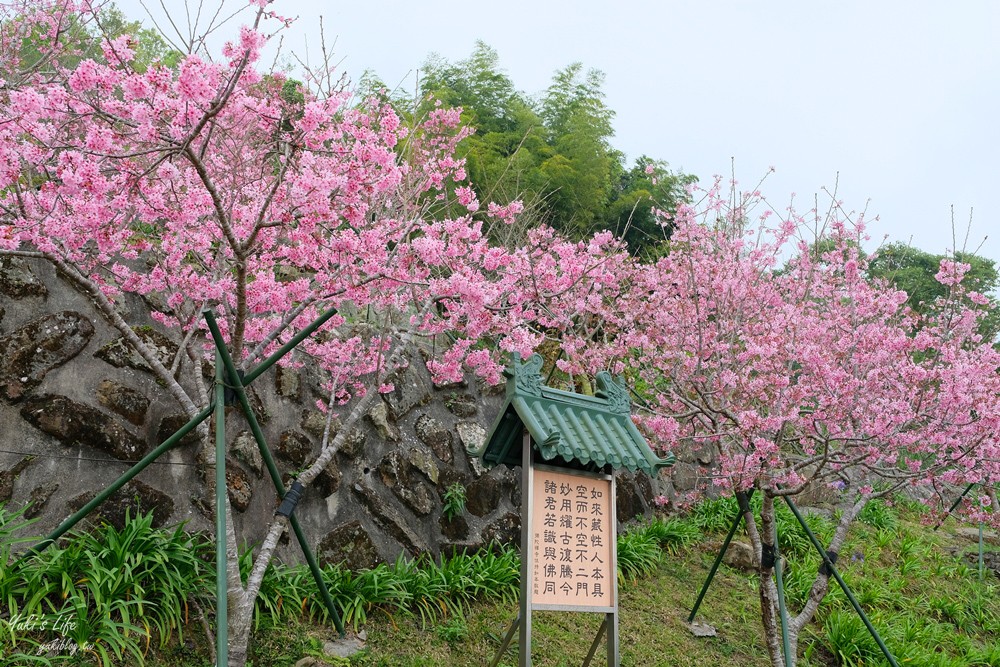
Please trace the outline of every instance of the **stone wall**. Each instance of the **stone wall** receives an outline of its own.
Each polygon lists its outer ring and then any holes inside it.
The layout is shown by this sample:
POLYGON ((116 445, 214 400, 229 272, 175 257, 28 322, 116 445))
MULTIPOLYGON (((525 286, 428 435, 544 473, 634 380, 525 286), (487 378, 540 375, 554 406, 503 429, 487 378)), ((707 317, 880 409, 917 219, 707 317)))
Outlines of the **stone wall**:
MULTIPOLYGON (((47 264, 0 258, 0 500, 17 507, 29 502, 34 534, 46 533, 114 480, 186 421, 182 410, 88 300, 75 293, 47 264)), ((519 536, 519 472, 501 468, 485 471, 466 452, 483 440, 501 404, 502 388, 484 388, 473 384, 434 386, 421 358, 415 358, 395 381, 396 392, 383 397, 305 494, 295 513, 322 562, 344 561, 354 569, 393 559, 402 552, 412 555, 478 547, 491 541, 516 542, 519 536), (457 482, 467 489, 466 512, 448 521, 442 514, 444 490, 457 482)), ((197 462, 198 439, 189 436, 100 507, 99 518, 120 524, 126 511, 152 511, 159 526, 185 521, 192 530, 210 530, 210 489, 197 462)), ((250 393, 285 483, 317 455, 326 419, 314 407, 322 397, 309 371, 277 368, 257 379, 250 393)), ((260 540, 277 504, 276 496, 246 423, 236 409, 227 415, 227 480, 239 536, 250 544, 260 540)), ((675 492, 672 483, 624 474, 619 478, 619 521, 649 512, 654 495, 675 492)), ((129 322, 168 360, 178 347, 151 323, 141 298, 126 300, 129 322)), ((298 560, 298 548, 286 542, 278 554, 286 560, 298 560)))

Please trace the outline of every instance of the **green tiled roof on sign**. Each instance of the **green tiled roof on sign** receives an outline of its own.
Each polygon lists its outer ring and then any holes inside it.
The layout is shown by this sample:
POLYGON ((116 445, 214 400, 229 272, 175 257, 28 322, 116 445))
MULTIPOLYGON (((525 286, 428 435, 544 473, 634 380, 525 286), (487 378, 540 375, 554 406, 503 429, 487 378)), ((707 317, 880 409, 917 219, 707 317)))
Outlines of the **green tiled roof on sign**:
POLYGON ((535 353, 523 365, 516 353, 510 367, 503 372, 507 375, 506 404, 494 424, 484 445, 473 453, 489 466, 504 464, 512 468, 522 464, 522 434, 525 429, 530 433, 534 446, 544 462, 588 470, 599 470, 607 466, 655 474, 659 468, 672 465, 675 459, 672 453, 661 459, 654 454, 630 418, 631 404, 627 389, 613 379, 609 372, 599 372, 596 377, 598 390, 595 397, 554 389, 543 385, 541 379, 542 357, 535 353))

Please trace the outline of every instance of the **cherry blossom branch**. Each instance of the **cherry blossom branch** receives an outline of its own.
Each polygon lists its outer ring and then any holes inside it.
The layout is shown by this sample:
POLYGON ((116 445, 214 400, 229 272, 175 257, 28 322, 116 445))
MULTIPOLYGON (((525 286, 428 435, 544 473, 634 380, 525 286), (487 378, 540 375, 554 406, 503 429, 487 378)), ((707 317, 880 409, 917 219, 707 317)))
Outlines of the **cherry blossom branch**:
MULTIPOLYGON (((400 338, 395 350, 370 384, 367 393, 353 405, 333 440, 328 446, 325 441, 320 455, 308 468, 296 478, 301 487, 307 487, 326 467, 346 441, 355 425, 368 413, 370 408, 376 400, 381 400, 381 395, 374 389, 383 384, 389 375, 402 360, 402 356, 412 343, 414 328, 411 324, 400 338)), ((278 514, 274 518, 262 543, 252 571, 248 578, 246 592, 247 599, 256 600, 263 577, 280 537, 287 528, 288 518, 278 514)), ((425 308, 418 320, 426 313, 425 308)))

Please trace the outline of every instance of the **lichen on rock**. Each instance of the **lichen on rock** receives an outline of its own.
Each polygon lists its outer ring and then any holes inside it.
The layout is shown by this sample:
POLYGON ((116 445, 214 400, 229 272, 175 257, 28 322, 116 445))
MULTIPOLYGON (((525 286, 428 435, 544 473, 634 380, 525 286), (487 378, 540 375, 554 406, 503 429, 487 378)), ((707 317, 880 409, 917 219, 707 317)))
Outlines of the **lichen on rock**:
POLYGON ((76 356, 85 348, 94 334, 94 327, 86 317, 75 311, 63 311, 41 317, 18 329, 0 338, 0 395, 12 402, 22 400, 30 391, 39 386, 47 374, 76 356))

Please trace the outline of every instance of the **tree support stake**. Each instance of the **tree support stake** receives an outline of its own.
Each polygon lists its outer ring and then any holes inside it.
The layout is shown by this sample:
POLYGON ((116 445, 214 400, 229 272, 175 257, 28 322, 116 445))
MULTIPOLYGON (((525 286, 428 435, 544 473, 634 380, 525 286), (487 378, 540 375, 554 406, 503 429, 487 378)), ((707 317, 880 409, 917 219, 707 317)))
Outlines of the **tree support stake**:
POLYGON ((778 543, 777 525, 775 523, 773 552, 775 580, 778 596, 778 607, 781 630, 784 659, 786 667, 792 667, 792 661, 789 632, 788 627, 788 617, 783 580, 783 569, 782 560, 778 543))
POLYGON ((220 353, 217 346, 216 355, 214 404, 215 418, 215 475, 216 573, 216 666, 221 667, 228 665, 228 602, 226 518, 225 505, 228 488, 226 477, 226 465, 225 410, 223 372, 220 353))
POLYGON ((856 599, 851 590, 841 577, 835 565, 834 561, 820 543, 805 521, 798 509, 789 497, 785 496, 784 499, 823 560, 823 564, 834 578, 843 591, 884 655, 892 667, 899 667, 896 661, 856 599))
POLYGON ((694 622, 695 617, 712 582, 734 536, 739 526, 744 519, 745 512, 749 511, 749 499, 753 493, 752 488, 749 493, 743 493, 737 494, 737 498, 740 508, 717 556, 704 583, 691 612, 687 620, 689 624, 694 622))
POLYGON ((519 627, 520 621, 520 615, 518 614, 512 622, 507 632, 495 657, 488 667, 496 667, 505 653, 519 627))
POLYGON ((597 651, 598 647, 608 625, 610 615, 606 615, 600 626, 589 651, 581 667, 588 667, 597 651))
MULTIPOLYGON (((307 336, 294 338, 252 372, 241 378, 225 345, 216 319, 212 310, 205 310, 203 314, 226 372, 230 389, 234 392, 256 442, 278 495, 283 501, 276 513, 287 517, 312 574, 324 603, 341 638, 347 635, 344 626, 324 580, 321 571, 298 521, 293 511, 304 489, 297 481, 293 483, 292 490, 287 493, 269 447, 250 404, 245 389, 246 385, 268 368, 307 336)), ((310 334, 337 311, 331 309, 301 333, 310 334)))
POLYGON ((937 523, 934 528, 935 531, 939 529, 944 522, 961 503, 965 496, 977 485, 974 483, 970 483, 949 508, 943 517, 937 523))

